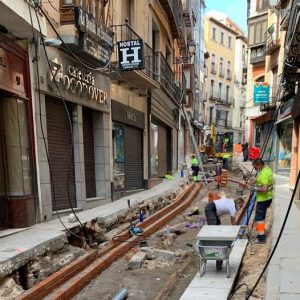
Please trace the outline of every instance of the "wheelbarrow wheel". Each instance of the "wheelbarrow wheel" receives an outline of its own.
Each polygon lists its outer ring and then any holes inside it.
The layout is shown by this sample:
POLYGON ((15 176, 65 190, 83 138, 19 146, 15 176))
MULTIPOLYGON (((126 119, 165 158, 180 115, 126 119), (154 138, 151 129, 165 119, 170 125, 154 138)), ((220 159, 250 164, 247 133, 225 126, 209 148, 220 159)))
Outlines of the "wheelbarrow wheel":
POLYGON ((206 260, 202 261, 201 259, 200 264, 200 277, 203 277, 204 273, 205 275, 206 267, 206 260))
POLYGON ((218 271, 222 270, 223 262, 223 260, 217 260, 216 263, 216 270, 218 270, 218 271))
POLYGON ((230 270, 229 259, 227 259, 226 264, 227 278, 230 278, 230 270))

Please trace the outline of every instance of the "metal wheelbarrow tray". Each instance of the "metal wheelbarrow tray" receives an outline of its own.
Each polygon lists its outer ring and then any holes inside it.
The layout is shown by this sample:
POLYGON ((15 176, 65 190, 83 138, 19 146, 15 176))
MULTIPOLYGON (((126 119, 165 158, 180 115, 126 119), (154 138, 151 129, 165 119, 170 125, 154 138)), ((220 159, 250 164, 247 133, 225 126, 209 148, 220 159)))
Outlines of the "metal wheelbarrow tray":
POLYGON ((201 277, 205 274, 207 262, 209 260, 221 261, 225 261, 226 263, 226 272, 228 279, 230 276, 230 270, 229 257, 234 243, 231 241, 213 241, 209 240, 207 241, 203 240, 199 240, 197 244, 197 252, 200 258, 199 267, 199 272, 201 277))
POLYGON ((216 225, 204 225, 200 231, 197 236, 197 242, 194 248, 199 256, 200 260, 199 272, 201 277, 205 274, 207 262, 209 260, 215 260, 219 271, 218 266, 222 266, 222 261, 226 261, 226 272, 228 279, 230 276, 230 270, 229 257, 235 241, 237 237, 240 230, 240 226, 216 225))

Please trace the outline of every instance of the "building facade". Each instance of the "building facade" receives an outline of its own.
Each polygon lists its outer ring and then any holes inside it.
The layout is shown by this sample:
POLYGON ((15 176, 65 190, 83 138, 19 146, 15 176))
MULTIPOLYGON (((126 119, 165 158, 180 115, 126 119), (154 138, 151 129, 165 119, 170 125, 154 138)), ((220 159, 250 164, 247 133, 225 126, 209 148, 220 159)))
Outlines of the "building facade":
POLYGON ((260 104, 254 102, 254 83, 265 82, 265 72, 266 52, 265 54, 266 38, 265 33, 268 27, 268 16, 269 0, 248 0, 248 60, 247 83, 246 121, 245 128, 246 136, 246 140, 249 141, 249 146, 260 147, 261 145, 261 129, 260 127, 261 119, 255 119, 262 114, 260 110, 260 104))
POLYGON ((205 25, 205 38, 207 50, 209 53, 206 91, 207 95, 207 101, 205 106, 206 114, 206 121, 209 126, 214 125, 216 133, 223 133, 232 129, 233 106, 235 102, 234 95, 234 80, 235 60, 236 36, 240 35, 241 31, 234 23, 221 13, 213 12, 211 14, 206 16, 205 25))
POLYGON ((39 218, 39 206, 37 194, 35 172, 35 153, 34 132, 31 81, 30 70, 31 54, 30 44, 32 40, 32 32, 38 33, 40 30, 45 36, 46 32, 45 19, 40 16, 36 17, 34 8, 30 4, 23 0, 13 1, 8 1, 4 0, 0 2, 0 42, 0 215, 0 230, 9 228, 26 227, 35 223, 39 218), (34 14, 34 20, 30 19, 34 14), (38 23, 39 21, 41 29, 39 29, 38 23))

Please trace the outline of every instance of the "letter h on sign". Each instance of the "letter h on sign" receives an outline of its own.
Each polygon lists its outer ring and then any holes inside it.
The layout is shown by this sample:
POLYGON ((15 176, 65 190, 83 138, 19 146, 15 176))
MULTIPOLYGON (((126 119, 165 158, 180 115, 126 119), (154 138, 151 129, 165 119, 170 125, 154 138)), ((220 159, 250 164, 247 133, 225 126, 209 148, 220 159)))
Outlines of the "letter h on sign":
POLYGON ((144 68, 143 53, 143 41, 141 40, 133 40, 131 41, 126 41, 118 42, 119 67, 121 71, 128 71, 142 69, 144 68))

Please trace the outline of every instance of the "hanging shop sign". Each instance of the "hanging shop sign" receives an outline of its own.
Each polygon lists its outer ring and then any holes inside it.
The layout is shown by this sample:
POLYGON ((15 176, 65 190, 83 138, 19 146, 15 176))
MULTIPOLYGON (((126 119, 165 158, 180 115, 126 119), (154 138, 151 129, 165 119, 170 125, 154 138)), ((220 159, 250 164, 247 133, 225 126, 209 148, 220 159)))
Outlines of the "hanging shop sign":
POLYGON ((270 87, 270 85, 266 82, 255 82, 254 87, 254 104, 262 104, 269 103, 270 87))
POLYGON ((128 71, 144 69, 143 52, 143 41, 142 39, 138 39, 136 40, 132 40, 122 41, 118 42, 119 69, 122 71, 128 71))
POLYGON ((51 63, 51 69, 50 76, 51 88, 55 90, 55 85, 54 80, 61 87, 66 91, 68 91, 76 95, 81 97, 81 96, 89 98, 91 100, 104 105, 108 105, 108 96, 106 92, 96 86, 95 75, 91 72, 78 67, 75 65, 64 65, 58 63, 57 59, 53 59, 50 63, 51 63))
POLYGON ((91 14, 84 10, 80 7, 75 7, 74 11, 75 15, 75 25, 79 31, 79 46, 83 52, 87 53, 98 61, 102 67, 107 65, 109 62, 112 54, 113 48, 113 32, 102 24, 97 23, 96 19, 91 14))

